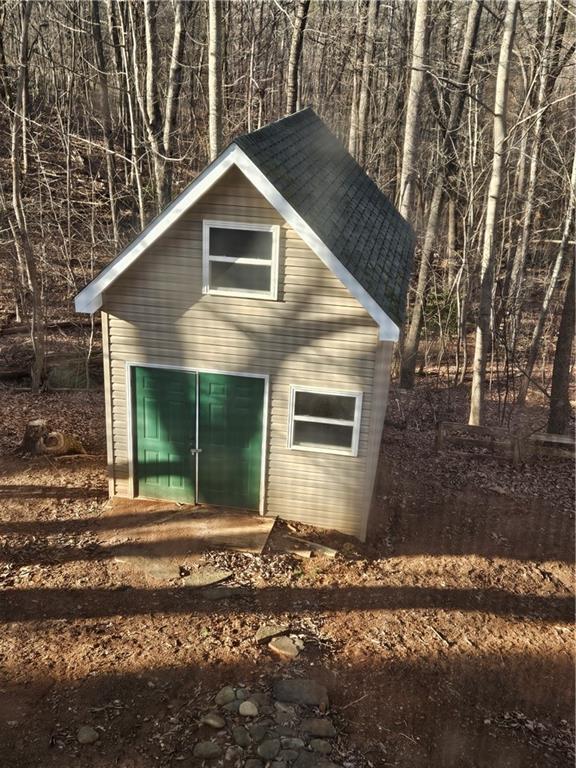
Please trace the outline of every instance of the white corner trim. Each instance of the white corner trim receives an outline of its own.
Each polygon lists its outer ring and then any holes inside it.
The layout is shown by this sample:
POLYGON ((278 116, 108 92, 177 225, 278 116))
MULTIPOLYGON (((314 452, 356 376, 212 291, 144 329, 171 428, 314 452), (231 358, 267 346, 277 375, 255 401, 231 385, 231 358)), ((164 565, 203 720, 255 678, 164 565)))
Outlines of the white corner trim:
POLYGON ((138 236, 75 297, 75 307, 78 312, 92 313, 98 310, 102 304, 102 294, 121 274, 181 216, 234 164, 233 158, 235 146, 231 145, 167 206, 167 208, 151 221, 138 236))
POLYGON ((141 232, 131 244, 75 297, 75 307, 78 312, 93 313, 102 306, 102 293, 151 245, 213 185, 233 165, 237 166, 265 198, 361 304, 379 327, 379 339, 385 341, 397 341, 399 337, 399 327, 382 309, 275 187, 264 174, 239 146, 232 144, 200 174, 178 197, 141 232))
POLYGON ((379 340, 397 341, 399 337, 399 327, 384 311, 324 243, 313 230, 277 190, 263 173, 241 149, 237 147, 237 154, 234 158, 235 163, 260 192, 311 249, 335 275, 366 310, 379 327, 379 340))

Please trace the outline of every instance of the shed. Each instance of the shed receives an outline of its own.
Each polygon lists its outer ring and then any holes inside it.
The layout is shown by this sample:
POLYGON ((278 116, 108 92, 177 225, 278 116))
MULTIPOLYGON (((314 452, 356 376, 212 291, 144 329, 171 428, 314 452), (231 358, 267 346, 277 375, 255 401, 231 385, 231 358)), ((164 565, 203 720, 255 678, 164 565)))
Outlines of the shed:
POLYGON ((386 407, 392 355, 403 315, 414 245, 411 227, 311 109, 304 110, 236 139, 75 298, 78 312, 102 312, 109 489, 112 496, 149 498, 245 509, 328 528, 365 538, 386 407))

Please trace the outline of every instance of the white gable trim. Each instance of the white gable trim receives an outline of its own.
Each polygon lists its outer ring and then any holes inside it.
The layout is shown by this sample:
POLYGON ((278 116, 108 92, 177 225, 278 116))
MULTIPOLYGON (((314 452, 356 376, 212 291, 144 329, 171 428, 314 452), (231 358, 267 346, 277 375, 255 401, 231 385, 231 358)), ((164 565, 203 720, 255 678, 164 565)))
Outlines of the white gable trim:
POLYGON ((399 328, 323 242, 314 231, 279 192, 241 148, 233 143, 210 165, 160 214, 146 227, 134 241, 76 296, 75 307, 78 312, 94 313, 102 306, 102 294, 119 276, 214 184, 233 165, 237 166, 310 248, 337 277, 366 310, 379 327, 380 340, 397 341, 399 336, 399 328))

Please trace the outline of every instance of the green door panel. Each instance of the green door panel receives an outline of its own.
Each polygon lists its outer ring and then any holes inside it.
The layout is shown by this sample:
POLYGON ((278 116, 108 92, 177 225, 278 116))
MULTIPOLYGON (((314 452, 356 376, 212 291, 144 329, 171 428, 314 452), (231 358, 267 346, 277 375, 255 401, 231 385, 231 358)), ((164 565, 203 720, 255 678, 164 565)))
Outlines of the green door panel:
POLYGON ((219 374, 199 373, 199 446, 201 450, 198 456, 198 498, 201 503, 258 510, 260 501, 264 389, 264 379, 219 374))
POLYGON ((136 367, 132 370, 134 430, 135 495, 152 498, 191 502, 195 502, 195 461, 190 449, 195 447, 196 425, 196 374, 177 370, 136 367))

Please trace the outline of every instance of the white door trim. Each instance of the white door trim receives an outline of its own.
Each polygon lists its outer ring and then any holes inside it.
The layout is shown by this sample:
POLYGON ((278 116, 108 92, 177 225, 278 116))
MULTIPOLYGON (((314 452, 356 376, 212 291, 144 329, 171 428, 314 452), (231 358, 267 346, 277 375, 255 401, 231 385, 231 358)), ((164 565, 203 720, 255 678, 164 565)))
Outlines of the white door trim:
MULTIPOLYGON (((197 374, 196 383, 196 447, 198 447, 198 436, 199 422, 198 415, 199 401, 198 374, 205 373, 211 373, 244 378, 258 378, 264 380, 263 413, 261 463, 259 514, 264 516, 265 498, 265 484, 269 418, 269 396, 270 374, 262 374, 183 366, 164 364, 144 363, 129 361, 125 361, 125 367, 127 402, 127 448, 129 479, 128 484, 129 498, 135 498, 135 469, 134 448, 135 438, 132 414, 133 404, 132 379, 132 367, 172 370, 197 374)), ((198 454, 196 454, 196 465, 195 494, 198 495, 198 454)))

